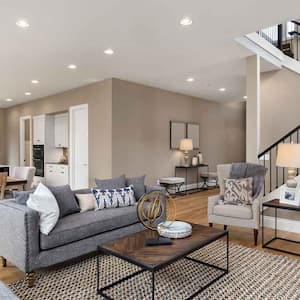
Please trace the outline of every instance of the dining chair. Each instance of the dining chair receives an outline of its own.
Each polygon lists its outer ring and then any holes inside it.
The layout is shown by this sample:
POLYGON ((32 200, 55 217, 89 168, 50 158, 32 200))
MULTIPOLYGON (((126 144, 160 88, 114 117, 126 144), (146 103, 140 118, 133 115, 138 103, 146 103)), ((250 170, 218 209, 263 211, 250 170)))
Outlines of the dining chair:
POLYGON ((4 198, 6 185, 7 183, 7 179, 8 173, 6 172, 1 172, 0 175, 0 200, 3 200, 4 198))
POLYGON ((27 181, 27 182, 24 186, 24 190, 31 190, 32 188, 33 181, 35 174, 36 168, 34 167, 16 167, 13 169, 12 176, 19 179, 26 179, 27 181))

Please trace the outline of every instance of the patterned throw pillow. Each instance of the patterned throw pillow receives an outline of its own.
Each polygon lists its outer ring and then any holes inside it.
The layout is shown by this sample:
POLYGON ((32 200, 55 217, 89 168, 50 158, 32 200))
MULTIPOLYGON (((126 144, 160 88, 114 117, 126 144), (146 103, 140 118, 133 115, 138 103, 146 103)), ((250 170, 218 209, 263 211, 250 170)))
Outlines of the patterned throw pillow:
POLYGON ((137 202, 134 196, 134 191, 132 186, 127 187, 115 189, 92 189, 92 193, 93 193, 96 199, 96 209, 94 210, 101 210, 107 208, 113 208, 129 206, 133 205, 137 202))
POLYGON ((254 178, 250 177, 249 178, 235 179, 225 179, 224 182, 225 189, 224 198, 224 204, 243 205, 249 205, 253 203, 252 193, 253 189, 253 179, 254 178))

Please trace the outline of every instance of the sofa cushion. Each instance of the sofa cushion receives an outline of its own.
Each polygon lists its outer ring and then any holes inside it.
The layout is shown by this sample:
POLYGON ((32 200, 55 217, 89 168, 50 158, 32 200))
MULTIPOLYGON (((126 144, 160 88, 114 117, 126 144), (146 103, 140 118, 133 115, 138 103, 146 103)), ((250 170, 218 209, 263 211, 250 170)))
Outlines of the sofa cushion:
POLYGON ((72 191, 69 185, 65 185, 61 186, 49 186, 49 188, 55 197, 59 207, 60 213, 60 218, 80 211, 80 209, 73 192, 72 191))
POLYGON ((110 179, 104 179, 106 180, 98 179, 96 178, 95 180, 96 184, 99 189, 113 189, 122 188, 126 187, 125 175, 121 175, 121 176, 110 179))
POLYGON ((131 186, 132 184, 134 192, 136 200, 138 201, 145 193, 145 175, 141 175, 143 176, 134 177, 130 178, 126 178, 126 186, 131 186))
POLYGON ((214 214, 217 215, 227 217, 239 218, 244 219, 252 219, 252 207, 250 206, 243 206, 233 205, 225 204, 227 205, 220 204, 222 205, 218 205, 214 206, 214 214))
POLYGON ((60 219, 59 220, 56 226, 48 236, 41 234, 40 237, 40 246, 42 250, 50 249, 93 236, 112 230, 131 225, 139 222, 137 214, 137 206, 129 206, 118 208, 108 209, 97 211, 89 211, 82 213, 73 214, 60 219))

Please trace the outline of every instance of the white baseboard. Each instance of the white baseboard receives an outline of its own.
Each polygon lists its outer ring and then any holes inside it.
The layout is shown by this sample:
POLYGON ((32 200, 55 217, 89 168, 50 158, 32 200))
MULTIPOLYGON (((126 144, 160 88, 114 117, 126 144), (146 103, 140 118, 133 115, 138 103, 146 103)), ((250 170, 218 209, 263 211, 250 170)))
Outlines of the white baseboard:
MULTIPOLYGON (((281 218, 277 218, 277 229, 280 230, 296 233, 299 233, 300 235, 300 221, 298 221, 287 219, 281 218)), ((270 216, 264 216, 264 227, 275 229, 275 218, 270 216)))

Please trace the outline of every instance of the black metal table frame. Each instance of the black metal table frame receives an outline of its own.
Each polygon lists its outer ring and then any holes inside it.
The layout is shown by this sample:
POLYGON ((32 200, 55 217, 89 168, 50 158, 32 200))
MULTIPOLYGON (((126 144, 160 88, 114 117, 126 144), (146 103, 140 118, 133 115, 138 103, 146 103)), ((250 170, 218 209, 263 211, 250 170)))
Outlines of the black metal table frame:
POLYGON ((224 233, 216 238, 212 239, 198 247, 187 252, 157 267, 152 268, 141 263, 125 255, 121 255, 108 250, 98 245, 97 268, 97 293, 104 298, 109 300, 113 300, 105 291, 130 279, 138 275, 147 271, 151 273, 152 288, 151 290, 152 300, 156 299, 155 298, 155 272, 158 271, 183 258, 193 262, 197 263, 213 268, 222 272, 221 274, 195 292, 185 300, 191 300, 221 278, 229 273, 229 232, 226 230, 224 233), (141 268, 141 269, 114 282, 110 284, 100 288, 100 255, 101 253, 115 256, 141 268), (224 268, 195 259, 191 257, 187 256, 200 249, 223 237, 226 236, 226 268, 224 268))
POLYGON ((185 194, 189 193, 188 192, 187 186, 188 184, 188 169, 195 169, 197 173, 197 188, 195 189, 190 189, 193 190, 195 192, 197 192, 202 190, 206 190, 209 188, 203 188, 204 184, 203 185, 200 189, 199 186, 199 168, 203 168, 206 167, 207 169, 208 174, 209 172, 209 165, 205 164, 200 164, 196 166, 175 166, 175 177, 177 177, 177 169, 185 169, 185 194))
POLYGON ((277 240, 279 240, 300 244, 300 241, 293 240, 285 238, 279 237, 278 238, 277 231, 277 210, 279 209, 292 210, 296 211, 294 209, 286 207, 280 207, 265 205, 263 202, 262 207, 262 248, 265 248, 278 251, 289 254, 300 256, 300 253, 298 253, 282 249, 275 247, 269 246, 271 243, 277 240), (275 236, 266 242, 264 242, 264 207, 274 208, 275 210, 275 236))

